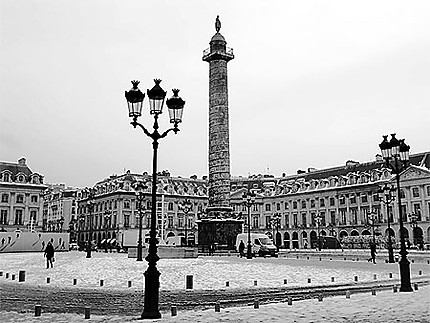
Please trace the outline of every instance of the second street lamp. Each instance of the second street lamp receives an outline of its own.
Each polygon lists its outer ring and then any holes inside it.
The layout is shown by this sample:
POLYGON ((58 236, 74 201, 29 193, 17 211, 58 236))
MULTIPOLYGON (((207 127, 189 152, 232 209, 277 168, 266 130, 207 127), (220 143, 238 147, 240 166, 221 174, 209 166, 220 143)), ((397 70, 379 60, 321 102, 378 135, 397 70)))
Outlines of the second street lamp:
POLYGON ((132 81, 133 86, 131 90, 124 93, 128 104, 129 116, 134 120, 130 123, 134 128, 139 127, 149 137, 153 140, 152 190, 151 197, 151 219, 149 245, 148 254, 146 259, 148 263, 148 267, 145 273, 144 309, 141 318, 146 319, 154 319, 161 318, 161 314, 159 310, 159 292, 160 284, 159 279, 160 273, 156 267, 159 257, 157 254, 157 233, 156 229, 157 225, 156 202, 157 180, 157 155, 159 140, 167 136, 172 130, 175 134, 179 131, 178 124, 182 122, 182 116, 185 103, 178 95, 179 89, 173 89, 174 95, 166 101, 168 107, 170 122, 174 126, 162 133, 158 132, 159 127, 158 118, 162 111, 166 93, 159 85, 162 80, 154 79, 155 85, 151 90, 147 90, 147 94, 149 99, 150 113, 154 117, 153 132, 149 132, 137 119, 142 115, 142 108, 145 95, 138 88, 139 81, 132 81))
POLYGON ((383 140, 379 146, 386 165, 394 173, 396 177, 398 210, 400 230, 400 252, 401 258, 399 262, 401 285, 399 290, 402 292, 408 292, 412 291, 410 275, 410 263, 407 257, 408 253, 406 249, 405 238, 405 231, 403 223, 403 213, 401 201, 400 176, 401 171, 407 167, 409 160, 409 153, 410 147, 404 143, 404 139, 399 140, 394 136, 397 134, 391 134, 392 138, 388 142, 387 135, 383 135, 383 140))
POLYGON ((190 200, 188 199, 186 199, 178 204, 180 208, 184 213, 184 224, 185 234, 185 246, 188 246, 188 236, 187 232, 188 222, 188 214, 192 209, 192 204, 190 200))
POLYGON ((321 242, 320 231, 320 227, 322 219, 322 218, 321 214, 319 214, 315 216, 315 221, 317 225, 317 233, 318 245, 318 250, 321 251, 321 242))
POLYGON ((255 194, 249 191, 245 193, 244 192, 243 197, 244 203, 247 208, 248 214, 248 232, 247 251, 247 259, 252 259, 252 254, 251 235, 250 231, 251 223, 251 206, 255 204, 255 194))
POLYGON ((394 194, 395 190, 395 189, 392 185, 391 187, 386 184, 378 190, 378 194, 380 201, 386 205, 387 218, 388 236, 387 246, 388 252, 388 262, 390 263, 394 263, 395 261, 393 253, 393 246, 392 237, 391 239, 392 234, 391 232, 392 230, 390 226, 391 220, 390 204, 395 200, 394 194))

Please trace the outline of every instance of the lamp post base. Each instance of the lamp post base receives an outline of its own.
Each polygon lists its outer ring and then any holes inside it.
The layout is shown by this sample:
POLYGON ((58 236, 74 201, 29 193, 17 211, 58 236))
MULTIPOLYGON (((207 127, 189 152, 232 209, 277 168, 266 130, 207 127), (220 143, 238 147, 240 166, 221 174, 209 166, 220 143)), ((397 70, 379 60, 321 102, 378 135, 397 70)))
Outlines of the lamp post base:
POLYGON ((144 274, 145 278, 144 297, 144 310, 141 316, 142 319, 156 319, 161 318, 161 314, 159 310, 159 289, 160 285, 159 280, 160 273, 157 269, 154 264, 150 264, 147 270, 144 274))
POLYGON ((248 244, 247 251, 247 257, 245 258, 249 259, 252 259, 252 253, 251 246, 252 245, 248 244))
POLYGON ((410 264, 409 260, 406 259, 406 257, 401 257, 403 258, 399 261, 400 271, 400 275, 401 283, 399 291, 402 292, 411 292, 413 291, 410 280, 410 264))

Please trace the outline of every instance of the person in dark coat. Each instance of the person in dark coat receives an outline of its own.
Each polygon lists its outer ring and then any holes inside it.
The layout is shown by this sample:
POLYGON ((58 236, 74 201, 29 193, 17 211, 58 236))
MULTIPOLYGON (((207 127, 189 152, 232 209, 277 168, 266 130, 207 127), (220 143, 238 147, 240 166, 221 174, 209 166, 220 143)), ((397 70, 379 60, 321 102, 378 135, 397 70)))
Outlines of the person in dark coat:
POLYGON ((238 249, 241 259, 244 255, 245 245, 243 241, 244 240, 241 240, 238 248, 238 249))
POLYGON ((47 262, 47 269, 48 269, 50 265, 52 269, 53 268, 53 264, 54 254, 55 251, 53 246, 51 242, 48 242, 47 246, 46 247, 44 253, 45 258, 46 256, 47 262))

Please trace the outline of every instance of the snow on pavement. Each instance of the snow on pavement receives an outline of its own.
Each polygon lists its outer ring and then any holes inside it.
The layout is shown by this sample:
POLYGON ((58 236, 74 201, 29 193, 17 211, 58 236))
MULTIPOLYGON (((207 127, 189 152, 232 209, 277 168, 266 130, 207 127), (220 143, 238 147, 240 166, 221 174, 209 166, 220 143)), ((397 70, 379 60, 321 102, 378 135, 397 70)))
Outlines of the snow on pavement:
MULTIPOLYGON (((362 323, 369 322, 377 323, 381 322, 416 322, 425 323, 430 322, 430 286, 421 286, 418 291, 407 293, 402 293, 390 291, 380 291, 375 297, 370 293, 352 294, 350 299, 340 296, 326 298, 321 302, 315 299, 296 301, 290 306, 286 303, 275 303, 264 305, 255 310, 253 306, 230 308, 221 308, 221 312, 216 312, 212 309, 189 311, 179 311, 177 316, 172 317, 170 313, 163 313, 162 319, 156 320, 146 320, 150 322, 194 322, 198 323, 225 322, 244 322, 248 323, 261 322, 354 322, 362 323)), ((85 322, 102 322, 109 323, 136 322, 137 317, 125 316, 100 316, 92 315, 90 320, 84 319, 84 315, 72 314, 62 314, 42 313, 41 317, 34 317, 34 313, 21 313, 0 311, 0 322, 6 323, 19 322, 39 323, 68 322, 74 323, 85 322)))

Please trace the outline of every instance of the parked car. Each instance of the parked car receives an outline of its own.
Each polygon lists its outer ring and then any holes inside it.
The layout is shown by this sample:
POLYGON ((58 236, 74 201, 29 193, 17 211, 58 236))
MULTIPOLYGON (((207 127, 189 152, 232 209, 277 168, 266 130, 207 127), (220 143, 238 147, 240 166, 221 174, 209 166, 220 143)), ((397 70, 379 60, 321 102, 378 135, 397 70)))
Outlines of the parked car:
MULTIPOLYGON (((272 241, 267 235, 258 233, 251 233, 251 244, 252 248, 251 248, 253 255, 265 256, 268 255, 275 257, 279 256, 278 255, 277 247, 273 243, 272 241)), ((236 242, 236 250, 240 249, 239 248, 240 241, 243 241, 247 247, 248 233, 242 233, 237 235, 236 242)), ((246 252, 246 246, 245 248, 245 254, 246 252)))

